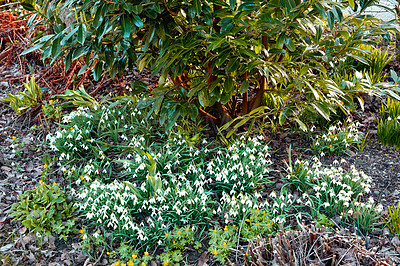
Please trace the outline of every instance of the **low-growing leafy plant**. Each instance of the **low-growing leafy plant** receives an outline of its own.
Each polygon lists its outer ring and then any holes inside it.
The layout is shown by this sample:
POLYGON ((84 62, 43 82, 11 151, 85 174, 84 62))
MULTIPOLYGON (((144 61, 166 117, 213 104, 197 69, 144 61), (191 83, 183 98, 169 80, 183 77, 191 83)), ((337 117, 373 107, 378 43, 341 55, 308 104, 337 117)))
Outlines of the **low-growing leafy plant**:
POLYGON ((199 248, 199 244, 201 247, 201 244, 194 239, 194 228, 190 228, 190 226, 186 226, 186 227, 179 228, 175 228, 172 232, 169 232, 165 234, 165 241, 164 245, 173 249, 177 249, 181 250, 182 249, 186 246, 194 244, 196 248, 199 248))
POLYGON ((371 197, 367 203, 363 203, 355 202, 353 207, 349 212, 350 216, 347 216, 354 225, 357 231, 364 235, 364 236, 371 232, 374 227, 375 223, 380 220, 381 216, 381 212, 383 208, 382 205, 377 205, 373 204, 374 202, 371 197))
POLYGON ((316 154, 324 154, 337 155, 345 153, 348 148, 355 144, 360 142, 361 135, 354 124, 347 125, 341 126, 341 123, 338 123, 329 127, 327 132, 322 132, 314 137, 312 137, 312 147, 316 154))
POLYGON ((138 252, 134 247, 129 245, 124 242, 122 243, 121 243, 118 249, 112 251, 107 253, 110 259, 110 264, 112 264, 115 266, 120 266, 124 265, 129 266, 141 265, 144 266, 148 265, 148 262, 152 260, 154 257, 147 251, 145 251, 142 256, 138 252))
POLYGON ((184 260, 183 259, 182 252, 179 250, 172 250, 166 249, 165 252, 157 256, 157 259, 165 266, 177 266, 181 265, 180 262, 184 260))
POLYGON ((18 157, 22 158, 23 154, 23 152, 22 148, 24 147, 25 143, 24 141, 19 139, 14 136, 12 136, 11 141, 11 145, 10 147, 14 150, 12 150, 18 157))
POLYGON ((208 251, 213 255, 213 257, 223 264, 225 263, 226 259, 231 253, 231 249, 235 247, 238 241, 237 235, 238 229, 236 225, 226 225, 223 229, 219 227, 210 230, 209 233, 210 238, 208 251))
POLYGON ((385 146, 395 147, 397 150, 400 149, 400 102, 394 100, 388 99, 386 107, 382 104, 380 111, 380 120, 378 120, 377 131, 378 140, 385 146))
POLYGON ((244 238, 250 240, 255 238, 259 235, 267 236, 272 234, 277 228, 270 213, 264 209, 258 209, 258 208, 250 210, 250 214, 248 218, 246 218, 241 228, 240 235, 244 238))
POLYGON ((61 120, 62 114, 62 108, 59 103, 58 98, 56 101, 52 100, 49 100, 49 102, 45 101, 43 101, 42 106, 42 110, 43 114, 46 119, 54 120, 54 121, 58 122, 61 120))
POLYGON ((333 231, 333 227, 336 225, 325 215, 320 213, 320 214, 317 215, 315 221, 315 227, 318 228, 327 228, 331 231, 333 231))
POLYGON ((42 98, 42 90, 36 82, 33 75, 30 80, 24 83, 25 90, 20 92, 16 95, 7 94, 9 95, 1 99, 0 100, 10 102, 11 107, 17 114, 21 115, 25 110, 29 109, 38 105, 42 98))
POLYGON ((42 182, 39 186, 32 190, 26 191, 18 197, 19 201, 13 204, 10 213, 15 219, 21 221, 23 226, 25 226, 29 231, 34 233, 39 237, 56 233, 63 239, 67 239, 68 235, 76 231, 75 226, 75 212, 77 208, 75 207, 73 202, 69 201, 64 193, 62 192, 57 184, 49 185, 42 182))
POLYGON ((367 139, 370 132, 369 130, 364 136, 357 144, 357 146, 358 150, 363 151, 366 147, 372 140, 371 138, 368 142, 367 139))
POLYGON ((385 221, 386 226, 390 229, 391 233, 396 235, 400 235, 400 200, 397 206, 394 206, 388 207, 388 211, 387 218, 385 221))
POLYGON ((324 167, 316 157, 313 162, 307 161, 296 161, 295 165, 291 170, 289 167, 287 179, 290 185, 303 193, 302 197, 306 199, 306 204, 312 208, 316 215, 323 211, 329 217, 346 214, 360 197, 370 191, 371 178, 366 175, 362 172, 357 170, 352 166, 349 172, 340 167, 336 161, 335 165, 330 167, 324 167), (297 176, 298 172, 302 175, 297 176), (296 172, 292 170, 297 168, 296 172))

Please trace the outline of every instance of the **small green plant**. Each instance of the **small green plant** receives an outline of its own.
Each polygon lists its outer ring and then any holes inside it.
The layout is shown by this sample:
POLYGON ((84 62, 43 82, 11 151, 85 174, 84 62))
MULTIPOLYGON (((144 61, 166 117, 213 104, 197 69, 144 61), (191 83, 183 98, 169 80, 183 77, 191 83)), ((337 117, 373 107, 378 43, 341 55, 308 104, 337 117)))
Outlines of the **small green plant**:
POLYGON ((23 148, 25 144, 25 142, 14 136, 12 136, 11 145, 11 147, 15 153, 19 158, 22 158, 23 154, 23 150, 20 149, 23 148))
POLYGON ((73 202, 69 202, 64 194, 56 183, 52 185, 45 184, 44 182, 40 181, 40 185, 34 189, 21 194, 18 198, 18 202, 13 204, 10 213, 15 219, 21 221, 23 226, 25 226, 29 231, 35 233, 38 237, 55 233, 59 235, 62 239, 66 240, 69 234, 75 232, 75 219, 74 214, 77 208, 75 207, 73 202))
POLYGON ((382 205, 375 205, 373 200, 371 197, 367 203, 363 203, 355 202, 351 209, 348 212, 347 218, 353 223, 355 227, 358 232, 365 236, 366 235, 371 232, 374 227, 376 222, 381 218, 381 212, 383 208, 382 205))
POLYGON ((18 94, 16 95, 8 94, 8 96, 1 99, 0 100, 10 102, 11 107, 17 114, 21 115, 24 111, 37 105, 42 98, 42 90, 35 81, 35 79, 33 75, 30 80, 25 83, 23 83, 25 88, 26 89, 22 92, 18 92, 18 94))
POLYGON ((194 244, 194 247, 197 249, 201 247, 201 243, 197 241, 195 241, 194 236, 194 230, 188 226, 185 227, 177 228, 176 228, 171 232, 166 233, 165 236, 165 242, 164 244, 168 247, 172 249, 176 249, 181 250, 186 246, 188 246, 194 244))
POLYGON ((213 255, 213 257, 221 263, 224 264, 226 260, 231 253, 231 249, 235 247, 238 241, 237 236, 237 225, 226 225, 223 230, 220 226, 210 230, 209 234, 210 238, 208 251, 213 255))
POLYGON ((355 124, 346 125, 342 127, 340 121, 338 123, 329 127, 327 132, 320 132, 323 134, 318 134, 314 137, 312 137, 312 147, 316 154, 320 154, 339 155, 347 152, 345 151, 354 144, 359 143, 361 136, 356 127, 355 124))
POLYGON ((346 215, 360 197, 370 191, 371 178, 366 175, 361 171, 356 170, 353 165, 350 171, 345 171, 339 164, 339 162, 334 162, 334 165, 330 167, 323 166, 318 159, 314 159, 314 162, 297 160, 293 168, 302 170, 295 172, 289 171, 287 177, 290 185, 295 189, 303 193, 303 198, 307 198, 305 205, 310 206, 315 214, 323 213, 328 217, 333 217, 337 215, 346 215), (301 174, 300 176, 297 176, 297 172, 301 174))
POLYGON ((368 131, 361 140, 361 141, 357 143, 357 148, 361 151, 363 151, 368 144, 373 140, 371 138, 368 142, 367 140, 368 136, 370 132, 371 131, 368 131))
POLYGON ((315 220, 315 227, 318 228, 323 228, 321 227, 327 228, 331 231, 333 231, 333 228, 335 225, 326 215, 322 214, 318 214, 315 220))
POLYGON ((76 108, 81 107, 93 107, 91 108, 97 107, 102 103, 106 101, 107 101, 107 97, 104 97, 102 101, 98 102, 96 99, 86 92, 83 86, 80 86, 77 91, 68 89, 62 94, 52 96, 68 100, 62 104, 61 105, 62 108, 67 108, 72 107, 76 108))
POLYGON ((399 235, 400 235, 400 200, 397 206, 388 207, 388 217, 385 221, 386 225, 390 230, 392 234, 399 235))
POLYGON ((266 236, 271 234, 275 231, 276 227, 274 223, 270 214, 265 210, 260 210, 259 208, 250 210, 250 214, 249 218, 247 218, 243 224, 242 229, 240 233, 243 238, 251 240, 255 238, 259 235, 263 235, 266 236))
POLYGON ((157 256, 157 259, 163 264, 161 265, 170 266, 179 266, 181 261, 183 261, 183 259, 182 252, 179 250, 172 250, 166 249, 165 252, 157 256))
POLYGON ((143 265, 147 265, 149 261, 154 258, 146 250, 143 255, 144 256, 140 256, 139 253, 134 246, 130 245, 125 242, 121 242, 119 247, 115 250, 110 252, 107 252, 108 257, 109 255, 110 264, 117 266, 126 265, 126 266, 143 265))
POLYGON ((388 54, 388 50, 383 50, 377 49, 373 46, 361 45, 358 48, 362 49, 366 60, 367 60, 369 65, 366 70, 371 78, 371 80, 373 84, 378 83, 383 81, 383 80, 386 76, 385 72, 383 70, 388 63, 393 60, 394 56, 395 55, 390 55, 388 54))
POLYGON ((377 133, 378 139, 382 145, 386 146, 395 147, 397 150, 400 149, 400 102, 394 100, 388 99, 386 106, 382 105, 380 112, 380 119, 377 126, 377 133))
POLYGON ((48 101, 50 102, 44 101, 43 100, 42 110, 45 118, 48 119, 56 121, 60 121, 62 116, 62 112, 61 114, 62 109, 59 103, 58 98, 56 101, 52 100, 48 101))

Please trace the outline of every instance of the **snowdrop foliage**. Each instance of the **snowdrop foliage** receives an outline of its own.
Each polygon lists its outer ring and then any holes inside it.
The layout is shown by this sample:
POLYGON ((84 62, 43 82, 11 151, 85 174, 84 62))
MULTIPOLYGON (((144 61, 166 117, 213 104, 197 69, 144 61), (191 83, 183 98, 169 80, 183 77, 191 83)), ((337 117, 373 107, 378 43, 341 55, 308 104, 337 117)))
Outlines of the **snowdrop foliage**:
POLYGON ((271 164, 268 146, 261 142, 262 138, 239 138, 227 147, 210 143, 204 140, 198 145, 193 145, 188 137, 178 133, 172 133, 157 139, 149 121, 143 119, 143 115, 131 101, 127 101, 118 108, 102 107, 92 111, 86 108, 81 108, 62 118, 63 128, 58 132, 47 137, 51 150, 59 152, 59 163, 64 173, 73 180, 78 187, 74 192, 78 207, 88 221, 97 227, 104 227, 120 240, 145 246, 159 244, 162 235, 172 228, 193 225, 205 228, 211 223, 213 217, 219 217, 225 222, 238 222, 246 216, 249 210, 263 207, 261 195, 257 190, 269 182, 268 172, 271 164))
MULTIPOLYGON (((215 228, 223 235, 227 228, 244 225, 230 245, 220 239, 211 246, 214 257, 229 255, 231 247, 235 247, 238 241, 243 241, 259 234, 272 234, 280 228, 287 228, 289 224, 288 217, 295 216, 299 221, 303 214, 298 211, 308 207, 316 215, 321 212, 330 217, 340 215, 346 219, 351 219, 361 228, 371 229, 371 222, 376 218, 375 205, 371 202, 359 202, 360 197, 370 190, 370 178, 353 167, 347 172, 339 166, 325 167, 316 159, 312 161, 298 161, 287 169, 289 183, 293 189, 303 192, 299 199, 295 193, 291 194, 288 186, 277 192, 267 193, 271 179, 269 175, 271 163, 268 145, 262 142, 262 137, 240 137, 226 145, 201 140, 199 132, 188 132, 180 129, 169 133, 161 132, 152 119, 146 117, 144 110, 138 110, 134 99, 118 101, 96 109, 81 108, 62 118, 62 130, 47 137, 50 149, 59 153, 58 163, 65 176, 75 181, 73 192, 78 207, 88 227, 103 228, 116 240, 143 251, 165 245, 171 230, 178 228, 195 228, 193 235, 215 228), (366 216, 356 216, 361 210, 368 210, 366 216)), ((359 136, 351 126, 343 139, 338 127, 333 126, 328 133, 320 137, 318 145, 343 141, 344 148, 359 136)))
POLYGON ((358 132, 356 123, 351 124, 347 126, 342 127, 341 122, 339 122, 329 127, 327 132, 322 132, 313 138, 312 137, 313 144, 313 148, 316 153, 321 155, 326 154, 342 154, 355 143, 360 143, 362 133, 358 132))
POLYGON ((350 167, 349 171, 345 171, 336 160, 333 166, 323 166, 316 157, 312 162, 308 161, 296 161, 294 167, 289 167, 287 178, 295 189, 299 189, 303 192, 302 199, 305 205, 310 207, 313 213, 317 214, 321 211, 325 212, 329 217, 333 217, 337 215, 344 217, 351 217, 360 206, 369 210, 371 214, 379 213, 382 207, 381 204, 377 206, 373 204, 372 198, 366 203, 360 201, 362 196, 370 192, 371 178, 361 171, 359 171, 353 166, 350 167))

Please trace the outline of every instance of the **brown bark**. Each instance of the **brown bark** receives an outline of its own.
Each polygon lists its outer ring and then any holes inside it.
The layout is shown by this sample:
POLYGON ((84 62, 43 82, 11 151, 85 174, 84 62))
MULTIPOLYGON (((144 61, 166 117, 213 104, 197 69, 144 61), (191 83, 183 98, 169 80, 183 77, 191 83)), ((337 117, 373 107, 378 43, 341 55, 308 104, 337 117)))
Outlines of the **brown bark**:
POLYGON ((229 113, 226 107, 220 103, 218 102, 215 104, 217 109, 221 116, 220 123, 220 125, 222 125, 232 120, 232 118, 229 113))
POLYGON ((248 91, 246 91, 243 95, 243 99, 242 106, 241 115, 244 115, 248 113, 248 91))
POLYGON ((210 124, 219 125, 221 124, 221 120, 210 114, 203 110, 204 109, 199 108, 199 115, 203 118, 204 118, 205 121, 210 124))
POLYGON ((260 80, 260 87, 257 92, 255 96, 253 98, 250 103, 250 111, 251 111, 261 106, 265 91, 266 91, 266 81, 265 77, 261 77, 260 80))

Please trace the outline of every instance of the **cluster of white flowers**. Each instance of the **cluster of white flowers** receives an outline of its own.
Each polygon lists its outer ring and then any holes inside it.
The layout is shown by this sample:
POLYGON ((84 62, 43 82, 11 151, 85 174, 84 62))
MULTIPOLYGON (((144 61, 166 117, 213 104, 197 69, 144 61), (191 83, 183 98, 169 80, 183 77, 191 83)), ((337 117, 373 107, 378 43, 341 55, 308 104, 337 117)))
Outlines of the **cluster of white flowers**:
MULTIPOLYGON (((317 207, 318 205, 323 206, 326 211, 335 213, 336 212, 342 214, 349 211, 357 202, 360 196, 364 195, 370 191, 371 182, 371 178, 361 171, 359 171, 353 166, 351 166, 350 171, 346 171, 338 165, 336 165, 329 167, 324 167, 318 159, 314 158, 314 162, 305 161, 295 162, 303 167, 302 172, 307 174, 308 178, 302 180, 306 180, 309 182, 310 190, 303 194, 302 197, 306 202, 304 203, 308 206, 312 206, 317 207), (313 195, 311 198, 309 194, 313 195), (316 201, 313 203, 310 201, 316 201)), ((296 174, 291 173, 287 176, 291 180, 296 180, 296 174)))
POLYGON ((326 132, 321 135, 317 135, 313 141, 313 145, 314 149, 324 152, 322 151, 324 150, 333 152, 336 149, 340 150, 342 147, 345 149, 349 147, 354 143, 357 143, 361 138, 361 133, 357 130, 358 122, 350 124, 350 125, 345 127, 341 127, 340 120, 338 123, 333 125, 329 127, 327 132, 326 132))
POLYGON ((247 141, 243 138, 230 145, 227 149, 219 150, 215 158, 208 163, 205 175, 211 178, 216 185, 222 187, 227 192, 231 194, 236 194, 242 192, 250 192, 261 183, 267 181, 268 168, 272 163, 269 158, 268 146, 260 143, 260 138, 254 138, 247 140, 247 141))
POLYGON ((223 215, 226 224, 237 218, 242 218, 244 214, 251 209, 264 208, 266 203, 259 202, 256 200, 262 196, 258 193, 254 196, 248 194, 244 194, 241 192, 237 194, 235 193, 231 195, 223 191, 222 193, 222 197, 219 199, 220 205, 217 210, 213 210, 213 213, 216 214, 223 215))
MULTIPOLYGON (((249 209, 265 207, 265 203, 259 203, 261 195, 253 190, 261 182, 267 181, 268 168, 271 163, 268 147, 262 144, 259 138, 254 138, 249 140, 241 139, 227 148, 209 149, 206 141, 201 148, 188 146, 182 135, 176 135, 168 141, 164 147, 151 147, 145 150, 143 142, 139 140, 138 145, 132 142, 128 145, 139 148, 134 152, 125 154, 123 159, 118 161, 125 171, 125 175, 132 183, 114 181, 110 184, 104 184, 96 181, 89 187, 76 192, 77 197, 82 200, 77 204, 86 213, 86 217, 110 229, 123 231, 139 235, 138 239, 142 240, 144 227, 157 228, 165 228, 170 224, 190 224, 197 220, 201 223, 207 223, 211 216, 217 214, 223 216, 226 222, 242 217, 249 209), (217 201, 210 196, 219 190, 222 195, 217 201), (155 176, 151 176, 150 170, 153 163, 157 169, 155 176)), ((86 174, 90 176, 92 167, 87 166, 86 174)))
MULTIPOLYGON (((105 132, 114 134, 110 141, 114 142, 128 143, 128 146, 142 148, 145 146, 145 137, 134 134, 137 130, 137 125, 145 123, 141 115, 141 111, 134 108, 133 102, 125 103, 134 111, 124 113, 117 109, 103 106, 95 112, 91 112, 89 108, 80 108, 66 115, 62 118, 62 122, 66 125, 64 129, 58 131, 54 134, 50 134, 46 137, 51 150, 60 152, 60 160, 70 161, 78 154, 87 156, 91 152, 97 157, 102 160, 106 159, 104 152, 95 145, 93 137, 93 130, 98 131, 97 133, 105 132)), ((103 139, 103 136, 98 137, 103 139)))

